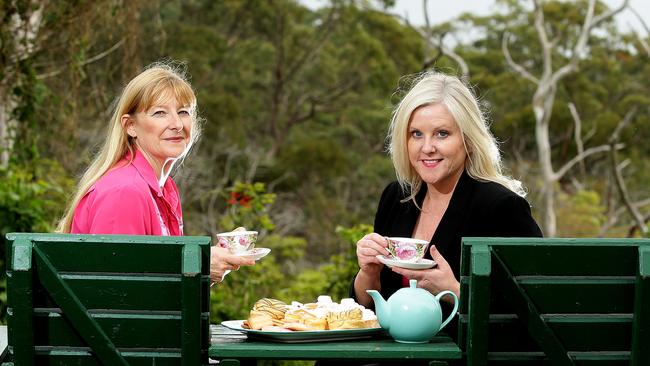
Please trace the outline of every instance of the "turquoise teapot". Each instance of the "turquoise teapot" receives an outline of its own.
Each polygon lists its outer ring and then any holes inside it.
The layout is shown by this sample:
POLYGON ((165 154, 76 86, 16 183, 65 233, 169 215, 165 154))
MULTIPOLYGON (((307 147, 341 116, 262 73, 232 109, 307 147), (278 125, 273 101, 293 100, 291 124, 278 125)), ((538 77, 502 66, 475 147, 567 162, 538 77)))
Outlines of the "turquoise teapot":
POLYGON ((426 343, 434 337, 455 315, 458 307, 458 297, 451 291, 443 291, 434 297, 429 291, 416 287, 418 281, 411 279, 409 283, 410 287, 401 289, 395 292, 386 302, 377 290, 365 290, 373 299, 377 316, 381 327, 387 330, 395 341, 403 343, 426 343), (439 300, 445 295, 451 295, 454 299, 454 307, 450 316, 442 323, 442 312, 439 300))

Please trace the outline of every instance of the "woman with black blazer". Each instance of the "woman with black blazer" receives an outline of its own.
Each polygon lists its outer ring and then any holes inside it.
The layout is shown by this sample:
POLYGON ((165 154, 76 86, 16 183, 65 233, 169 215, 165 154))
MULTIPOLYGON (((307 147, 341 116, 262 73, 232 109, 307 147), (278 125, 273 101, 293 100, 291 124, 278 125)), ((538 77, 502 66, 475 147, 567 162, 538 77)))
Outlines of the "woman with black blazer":
MULTIPOLYGON (((376 214, 373 233, 367 235, 357 242, 357 257, 360 269, 352 284, 350 293, 360 304, 372 308, 374 303, 365 290, 372 289, 379 290, 385 299, 407 284, 409 279, 416 279, 418 286, 429 291, 434 295, 444 290, 450 290, 460 296, 459 274, 461 238, 472 236, 495 237, 541 237, 542 233, 531 214, 530 206, 524 198, 525 193, 520 182, 503 174, 499 149, 485 121, 474 95, 458 78, 440 73, 423 73, 394 110, 389 131, 389 151, 396 171, 397 181, 389 184, 382 194, 376 214), (388 255, 386 236, 408 237, 423 239, 430 243, 424 258, 432 259, 438 264, 433 269, 414 270, 397 267, 388 268, 377 259, 377 255, 388 255)), ((443 307, 450 310, 451 296, 444 296, 443 307)), ((445 329, 453 336, 457 332, 453 323, 445 329)))

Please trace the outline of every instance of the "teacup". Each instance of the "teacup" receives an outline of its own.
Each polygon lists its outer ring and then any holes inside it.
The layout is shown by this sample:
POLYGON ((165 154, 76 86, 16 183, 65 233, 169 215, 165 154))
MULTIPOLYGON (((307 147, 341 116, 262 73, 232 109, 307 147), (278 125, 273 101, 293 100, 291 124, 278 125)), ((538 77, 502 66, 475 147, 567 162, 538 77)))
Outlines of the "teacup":
POLYGON ((392 258, 391 259, 408 262, 416 262, 424 257, 425 249, 429 243, 425 240, 403 237, 387 237, 388 244, 387 248, 392 258))
POLYGON ((256 231, 233 231, 229 232, 217 233, 218 246, 226 248, 233 254, 241 254, 253 249, 254 249, 257 238, 258 232, 256 231))

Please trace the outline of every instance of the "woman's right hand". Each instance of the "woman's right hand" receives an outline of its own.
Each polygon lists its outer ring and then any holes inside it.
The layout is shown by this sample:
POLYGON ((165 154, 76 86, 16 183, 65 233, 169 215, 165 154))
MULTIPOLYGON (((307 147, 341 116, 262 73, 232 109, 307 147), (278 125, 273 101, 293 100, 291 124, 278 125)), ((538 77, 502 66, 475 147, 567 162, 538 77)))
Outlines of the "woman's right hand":
POLYGON ((356 243, 356 251, 360 272, 371 278, 378 277, 384 265, 375 257, 378 255, 390 255, 387 249, 388 243, 386 238, 376 233, 371 233, 366 235, 356 243))
POLYGON ((254 265, 255 261, 250 257, 232 255, 228 249, 217 246, 212 246, 211 250, 210 271, 211 283, 218 283, 222 281, 224 277, 229 271, 237 271, 241 265, 254 265))

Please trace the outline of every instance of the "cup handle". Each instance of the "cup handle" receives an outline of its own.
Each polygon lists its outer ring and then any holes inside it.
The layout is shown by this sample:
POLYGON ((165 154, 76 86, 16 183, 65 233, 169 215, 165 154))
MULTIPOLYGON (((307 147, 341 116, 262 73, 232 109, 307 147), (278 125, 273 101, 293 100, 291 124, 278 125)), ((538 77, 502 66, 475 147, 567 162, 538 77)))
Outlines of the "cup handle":
POLYGON ((446 290, 437 294, 435 297, 438 302, 440 302, 440 300, 443 296, 448 294, 453 296, 454 300, 454 307, 451 313, 445 321, 440 325, 439 330, 439 331, 447 325, 456 314, 458 307, 458 298, 454 292, 447 290, 446 290))
POLYGON ((223 281, 227 275, 231 272, 231 270, 228 270, 224 271, 224 272, 222 276, 221 282, 223 282, 223 281))

